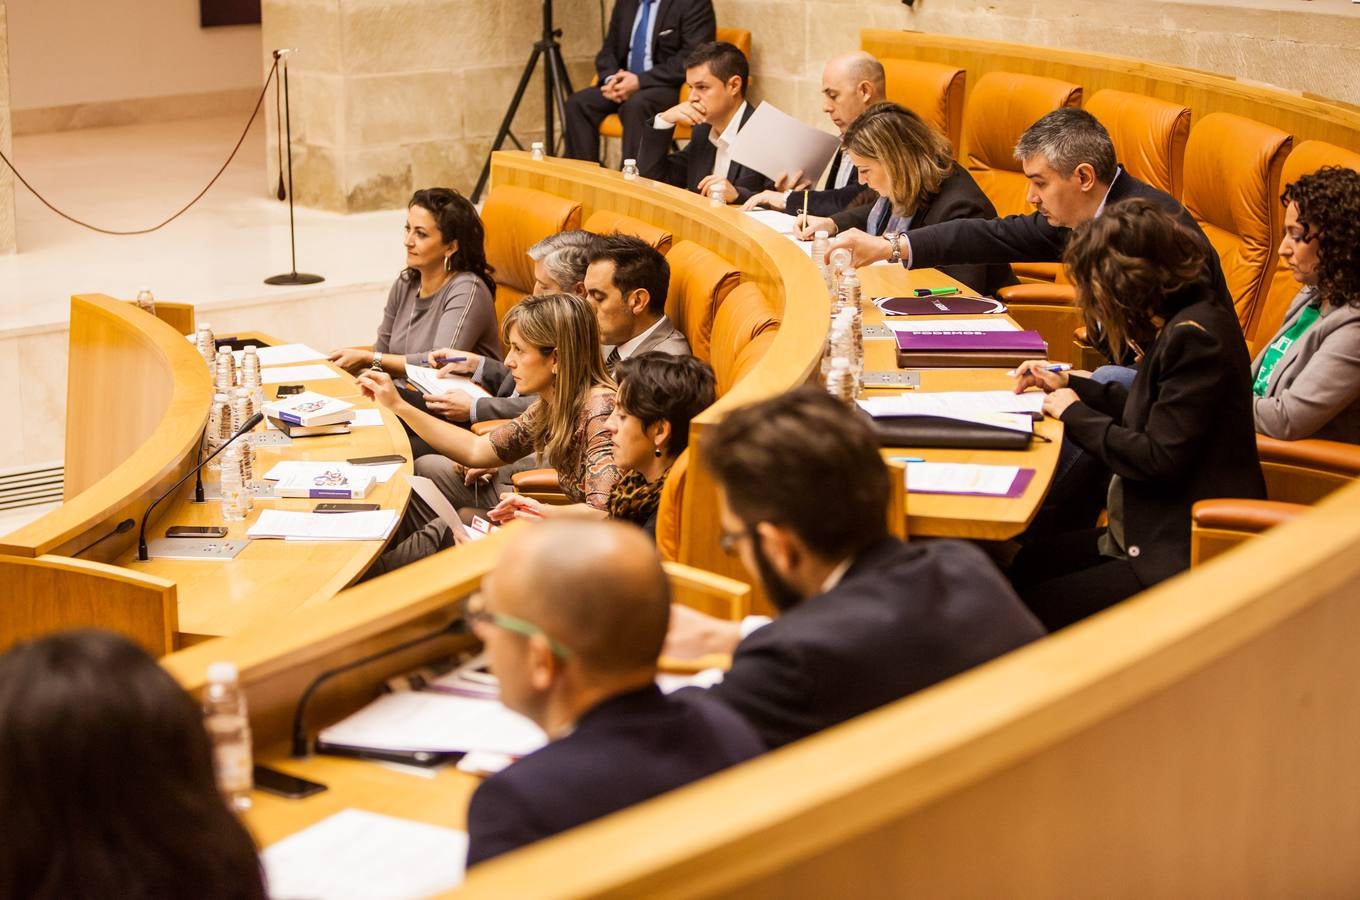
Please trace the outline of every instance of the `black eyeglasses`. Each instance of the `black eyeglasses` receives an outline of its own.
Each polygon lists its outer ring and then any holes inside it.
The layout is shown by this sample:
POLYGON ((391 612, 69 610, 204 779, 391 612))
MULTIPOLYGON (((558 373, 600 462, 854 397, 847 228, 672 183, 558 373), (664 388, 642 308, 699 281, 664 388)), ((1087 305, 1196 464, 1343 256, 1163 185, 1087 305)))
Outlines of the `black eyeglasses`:
POLYGON ((561 659, 571 658, 571 650, 547 634, 543 629, 523 619, 486 610, 482 595, 478 592, 465 597, 461 603, 463 620, 470 626, 481 624, 494 626, 513 633, 528 637, 541 635, 545 637, 553 654, 561 659))
POLYGON ((738 542, 745 537, 754 537, 754 526, 745 526, 740 529, 730 531, 725 529, 720 532, 719 539, 719 546, 723 553, 729 556, 735 555, 738 542))

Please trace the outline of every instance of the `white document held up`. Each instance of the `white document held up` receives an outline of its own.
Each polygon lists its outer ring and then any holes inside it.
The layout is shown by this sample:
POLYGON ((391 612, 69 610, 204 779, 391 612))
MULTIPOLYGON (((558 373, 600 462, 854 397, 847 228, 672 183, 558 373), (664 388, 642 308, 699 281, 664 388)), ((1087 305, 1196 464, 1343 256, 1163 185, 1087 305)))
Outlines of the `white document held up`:
MULTIPOLYGON (((295 343, 255 348, 261 366, 278 366, 326 359, 326 355, 304 344, 295 343)), ((239 365, 244 353, 244 347, 249 345, 249 341, 243 341, 240 349, 232 350, 235 361, 239 365)))
POLYGON ((397 526, 398 512, 392 509, 327 514, 271 509, 263 509, 257 521, 248 530, 248 536, 255 539, 278 539, 312 541, 361 540, 385 540, 397 526))
POLYGON ((466 376, 454 375, 439 376, 435 370, 429 367, 407 364, 406 379, 421 388, 426 394, 442 394, 457 390, 461 390, 475 400, 492 396, 486 390, 466 376))
POLYGON ((463 882, 468 840, 467 833, 356 809, 345 809, 266 848, 261 855, 271 897, 277 900, 413 900, 453 890, 463 882))
POLYGON ((363 709, 320 732, 319 741, 332 745, 398 752, 468 752, 476 750, 520 756, 533 752, 546 744, 546 735, 530 720, 504 707, 499 700, 472 698, 428 691, 401 691, 381 696, 363 709))
POLYGON ((809 180, 819 177, 834 155, 839 144, 838 138, 795 119, 767 102, 762 102, 731 142, 730 155, 732 160, 757 171, 772 179, 781 174, 802 171, 809 180))
POLYGON ((261 368, 261 380, 264 385, 291 383, 299 383, 339 378, 340 374, 329 366, 316 364, 269 368, 261 368))
POLYGON ((928 393, 912 392, 888 396, 876 396, 858 400, 859 405, 872 416, 922 415, 961 416, 996 413, 1041 413, 1044 394, 1041 390, 1018 394, 1003 390, 985 391, 932 392, 928 393))
POLYGON ((939 463, 910 463, 905 466, 908 492, 964 494, 975 494, 1003 496, 1008 494, 1019 473, 1019 467, 1009 466, 939 463))

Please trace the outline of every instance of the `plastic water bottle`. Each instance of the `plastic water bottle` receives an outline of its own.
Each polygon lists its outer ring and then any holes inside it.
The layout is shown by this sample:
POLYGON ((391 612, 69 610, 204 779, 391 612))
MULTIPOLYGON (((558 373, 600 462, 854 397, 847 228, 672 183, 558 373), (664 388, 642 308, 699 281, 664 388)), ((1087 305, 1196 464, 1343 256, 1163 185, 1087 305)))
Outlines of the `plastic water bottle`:
POLYGON ((848 249, 841 247, 829 253, 828 261, 831 277, 831 289, 840 291, 841 279, 846 271, 851 271, 852 255, 848 249))
MULTIPOLYGON (((209 454, 221 447, 233 432, 230 427, 231 419, 230 396, 224 391, 218 391, 214 395, 204 442, 204 454, 209 454)), ((207 467, 210 471, 220 470, 222 465, 222 457, 219 455, 208 462, 207 467)))
POLYGON ((639 171, 636 159, 629 158, 623 160, 622 169, 622 174, 625 181, 636 181, 639 176, 639 171))
POLYGON ((154 295, 149 287, 140 287, 136 299, 136 306, 154 316, 156 313, 154 295))
POLYGON ((829 285, 829 276, 827 258, 827 254, 829 246, 829 233, 824 230, 819 230, 814 233, 811 256, 813 261, 829 285))
POLYGON ((221 509, 224 521, 244 521, 252 505, 252 499, 246 488, 242 473, 242 454, 238 443, 233 443, 225 448, 218 458, 221 462, 219 487, 221 496, 221 509))
POLYGON ((214 361, 214 389, 218 392, 229 393, 235 385, 235 363, 231 346, 223 346, 216 354, 214 361))
POLYGON ((726 206, 725 187, 725 183, 717 183, 709 187, 709 205, 714 208, 720 208, 726 206))
POLYGON ((262 376, 260 360, 255 345, 245 345, 238 379, 241 386, 249 390, 251 401, 251 414, 262 411, 266 400, 262 384, 262 376))
MULTIPOLYGON (((231 405, 231 426, 233 434, 243 426, 253 413, 252 404, 249 389, 245 387, 238 387, 233 390, 231 405)), ((253 478, 253 467, 256 450, 251 441, 251 434, 246 434, 237 440, 240 450, 241 462, 240 473, 243 483, 248 486, 253 478)), ((253 502, 249 505, 253 508, 253 502)))
POLYGON ((204 358, 210 370, 214 364, 216 352, 214 335, 211 326, 206 322, 198 325, 195 336, 195 345, 199 352, 204 358))
POLYGON ((545 147, 544 142, 538 141, 531 143, 531 160, 541 160, 545 159, 545 147))
POLYGON ((838 356, 832 360, 826 381, 826 389, 830 394, 848 405, 853 405, 856 397, 849 362, 843 357, 838 356))
POLYGON ((250 808, 253 783, 253 764, 251 734, 245 697, 240 687, 237 666, 230 662, 217 662, 209 666, 203 706, 205 727, 212 746, 215 771, 219 790, 230 807, 239 812, 250 808))

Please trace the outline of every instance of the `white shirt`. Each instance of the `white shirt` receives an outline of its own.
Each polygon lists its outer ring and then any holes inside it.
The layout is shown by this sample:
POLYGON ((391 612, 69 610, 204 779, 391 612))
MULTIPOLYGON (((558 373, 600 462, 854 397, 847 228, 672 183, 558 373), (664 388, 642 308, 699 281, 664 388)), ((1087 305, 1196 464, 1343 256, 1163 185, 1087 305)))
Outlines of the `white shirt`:
MULTIPOLYGON (((748 105, 744 100, 735 112, 726 129, 721 134, 713 127, 709 133, 709 141, 717 150, 712 174, 726 180, 730 166, 729 137, 734 139, 740 129, 748 105)), ((653 121, 653 127, 659 130, 672 130, 675 126, 658 114, 653 121)))
POLYGON ((1117 168, 1115 175, 1112 179, 1104 197, 1095 213, 1095 217, 1099 217, 1107 204, 1110 191, 1122 172, 1122 168, 1117 168))
POLYGON ((663 315, 652 325, 639 334, 620 345, 606 345, 602 347, 602 355, 606 358, 617 348, 620 359, 626 359, 632 356, 646 339, 650 335, 668 319, 663 315))
MULTIPOLYGON (((855 173, 855 167, 847 153, 842 152, 840 162, 835 174, 827 189, 832 190, 837 190, 845 187, 855 173)), ((801 191, 788 191, 783 194, 786 211, 791 198, 796 193, 801 194, 801 191)))

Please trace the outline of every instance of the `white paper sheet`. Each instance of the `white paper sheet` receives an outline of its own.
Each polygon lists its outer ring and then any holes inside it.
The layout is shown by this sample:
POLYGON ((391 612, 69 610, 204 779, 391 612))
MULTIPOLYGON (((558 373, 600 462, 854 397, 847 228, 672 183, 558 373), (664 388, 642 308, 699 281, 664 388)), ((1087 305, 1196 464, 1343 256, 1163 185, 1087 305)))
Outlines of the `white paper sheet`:
POLYGON ((826 168, 839 146, 839 138, 808 125, 790 116, 768 102, 762 102, 738 132, 730 146, 730 158, 773 179, 781 173, 791 173, 801 170, 807 178, 817 178, 826 168))
POLYGON ((998 390, 994 391, 920 393, 908 392, 896 395, 871 397, 858 400, 859 405, 872 416, 884 416, 916 414, 957 416, 990 413, 1041 413, 1044 396, 1043 391, 1032 391, 1017 395, 1010 391, 998 390))
POLYGON ((746 215, 782 234, 792 235, 797 220, 794 216, 778 210, 763 209, 747 210, 746 215))
MULTIPOLYGON (((305 460, 285 460, 278 463, 262 476, 264 480, 277 481, 287 477, 314 475, 335 468, 349 468, 348 464, 341 460, 327 461, 305 460)), ((388 482, 401 467, 401 463, 384 464, 359 467, 374 477, 377 484, 388 482)))
POLYGON ((955 331, 965 327, 969 331, 992 332, 1017 331, 1022 330, 1019 325, 1005 318, 993 316, 988 317, 978 316, 965 319, 955 318, 948 320, 925 320, 909 317, 904 319, 886 318, 884 324, 893 331, 898 332, 918 333, 955 331))
POLYGON ((546 745, 546 736, 532 721, 509 710, 497 700, 477 699, 427 691, 403 691, 383 695, 360 711, 321 731, 318 738, 327 743, 389 751, 466 752, 476 750, 522 756, 546 745))
POLYGON ((406 379, 419 387, 427 394, 442 394, 457 390, 462 391, 474 399, 490 398, 490 393, 467 377, 456 375, 438 376, 437 370, 422 366, 407 364, 406 379))
POLYGON ((938 493, 978 494, 1002 496, 1007 495, 1019 472, 1019 466, 1007 466, 941 463, 908 463, 906 469, 907 491, 938 493))
POLYGON ((314 364, 272 368, 262 368, 261 373, 262 384, 267 385, 289 383, 300 383, 339 378, 340 373, 326 365, 318 365, 314 364))
POLYGON ((326 514, 263 508, 258 519, 248 530, 248 536, 255 539, 278 539, 314 541, 355 540, 385 540, 397 526, 398 512, 392 509, 326 514))
MULTIPOLYGON (((326 355, 304 344, 295 343, 266 347, 256 347, 256 353, 262 366, 278 366, 326 359, 326 355)), ((233 350, 233 356, 239 366, 244 353, 244 348, 248 341, 244 341, 239 349, 233 350)))
POLYGON ((369 427, 382 426, 383 420, 380 411, 375 408, 363 408, 355 410, 353 419, 349 424, 351 428, 360 427, 369 427))
POLYGON ((271 898, 279 900, 413 900, 452 890, 462 883, 469 836, 464 832, 355 809, 345 809, 268 847, 261 853, 271 898))

